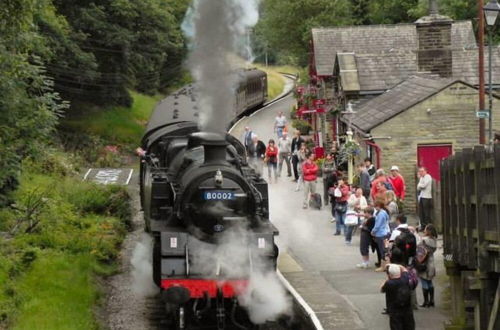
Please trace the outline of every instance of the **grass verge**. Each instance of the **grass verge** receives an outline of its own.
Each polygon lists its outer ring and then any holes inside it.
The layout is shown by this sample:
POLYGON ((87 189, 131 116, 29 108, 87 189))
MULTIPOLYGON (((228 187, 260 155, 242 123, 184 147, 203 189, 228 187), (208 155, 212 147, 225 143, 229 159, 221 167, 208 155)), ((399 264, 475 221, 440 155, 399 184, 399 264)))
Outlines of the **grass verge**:
POLYGON ((273 99, 283 92, 284 87, 286 82, 284 78, 281 73, 299 74, 301 71, 301 69, 291 66, 267 66, 259 64, 255 64, 257 68, 266 72, 268 76, 268 99, 271 100, 273 99))
POLYGON ((92 110, 84 115, 68 118, 62 121, 63 128, 67 130, 73 130, 96 136, 106 141, 110 144, 123 145, 130 145, 134 146, 138 145, 144 132, 144 128, 157 102, 162 98, 160 95, 150 96, 134 92, 130 92, 134 102, 130 108, 122 107, 114 107, 106 109, 92 110))
POLYGON ((112 273, 116 267, 114 263, 117 257, 131 217, 128 192, 122 186, 101 186, 85 182, 71 175, 71 168, 64 173, 47 170, 53 168, 66 168, 69 161, 60 156, 41 155, 36 164, 25 160, 20 188, 11 196, 15 202, 14 206, 0 210, 0 306, 0 329, 95 329, 99 326, 92 312, 100 297, 99 287, 94 280, 96 275, 106 275, 112 273), (64 165, 51 163, 65 161, 64 165))

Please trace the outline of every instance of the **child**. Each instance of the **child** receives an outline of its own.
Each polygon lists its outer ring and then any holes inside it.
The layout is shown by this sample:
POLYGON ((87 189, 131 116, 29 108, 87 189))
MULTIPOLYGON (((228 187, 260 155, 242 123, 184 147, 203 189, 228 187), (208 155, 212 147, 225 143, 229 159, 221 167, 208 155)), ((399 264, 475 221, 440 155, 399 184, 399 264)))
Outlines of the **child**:
POLYGON ((372 239, 371 232, 375 224, 374 207, 368 206, 363 210, 364 216, 364 221, 360 227, 361 228, 360 239, 360 251, 362 259, 361 263, 356 265, 356 267, 364 269, 368 268, 369 264, 369 247, 370 249, 372 239))

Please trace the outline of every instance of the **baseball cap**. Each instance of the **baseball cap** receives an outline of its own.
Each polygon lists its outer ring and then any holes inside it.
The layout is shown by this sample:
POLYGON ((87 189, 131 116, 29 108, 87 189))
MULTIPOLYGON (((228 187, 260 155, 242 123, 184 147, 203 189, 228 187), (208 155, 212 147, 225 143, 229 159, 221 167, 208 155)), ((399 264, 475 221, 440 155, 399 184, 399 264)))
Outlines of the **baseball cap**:
POLYGON ((399 170, 398 166, 393 165, 390 170, 392 171, 393 170, 399 171, 399 170))
POLYGON ((391 278, 399 278, 401 275, 401 269, 399 265, 393 264, 389 264, 388 267, 388 273, 391 278))

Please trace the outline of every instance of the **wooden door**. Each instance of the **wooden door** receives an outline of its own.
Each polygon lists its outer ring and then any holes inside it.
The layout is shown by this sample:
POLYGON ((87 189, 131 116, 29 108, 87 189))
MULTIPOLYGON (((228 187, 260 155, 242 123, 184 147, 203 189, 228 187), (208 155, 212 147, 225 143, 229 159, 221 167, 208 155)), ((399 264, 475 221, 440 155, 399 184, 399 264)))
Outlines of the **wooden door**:
POLYGON ((422 166, 426 168, 428 172, 435 181, 440 181, 440 160, 446 158, 452 154, 452 144, 442 144, 440 145, 419 145, 417 148, 418 166, 421 167, 422 166))

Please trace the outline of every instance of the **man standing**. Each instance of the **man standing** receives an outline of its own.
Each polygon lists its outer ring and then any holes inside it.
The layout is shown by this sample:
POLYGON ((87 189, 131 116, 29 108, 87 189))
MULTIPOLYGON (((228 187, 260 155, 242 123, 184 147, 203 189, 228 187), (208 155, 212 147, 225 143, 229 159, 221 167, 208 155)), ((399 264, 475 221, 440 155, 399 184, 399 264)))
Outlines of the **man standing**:
POLYGON ((250 164, 255 170, 259 175, 262 175, 263 165, 263 160, 265 156, 266 151, 266 147, 264 143, 258 139, 258 135, 252 134, 252 141, 248 148, 248 153, 250 160, 250 164))
POLYGON ((386 174, 385 176, 385 171, 381 168, 376 171, 375 179, 372 181, 371 188, 371 197, 373 202, 375 202, 377 198, 383 198, 385 201, 385 190, 386 192, 385 184, 387 181, 386 174))
POLYGON ((329 196, 328 192, 329 188, 337 184, 337 180, 335 159, 333 158, 333 154, 328 154, 326 157, 322 167, 323 183, 323 197, 325 204, 329 200, 329 196))
POLYGON ((364 162, 368 173, 370 177, 370 181, 373 181, 376 177, 376 171, 377 171, 375 167, 372 163, 370 158, 365 158, 364 162))
POLYGON ((296 129, 295 136, 292 140, 291 145, 292 162, 293 168, 295 181, 298 181, 299 177, 299 174, 297 166, 299 162, 299 161, 297 153, 300 148, 300 147, 304 141, 301 137, 300 135, 300 131, 296 129))
POLYGON ((249 147, 250 146, 252 142, 252 139, 255 134, 251 131, 250 127, 246 126, 242 137, 242 141, 248 153, 249 147))
POLYGON ((389 264, 386 271, 388 278, 383 284, 380 291, 386 295, 387 306, 387 310, 390 317, 390 330, 415 330, 415 322, 411 302, 411 293, 412 289, 410 285, 408 273, 404 267, 396 264, 389 264))
POLYGON ((303 208, 305 209, 308 207, 310 195, 316 193, 316 184, 318 168, 314 161, 314 155, 311 151, 306 154, 307 159, 302 166, 302 170, 304 182, 304 199, 303 208))
POLYGON ((274 126, 274 132, 276 132, 278 136, 278 138, 281 138, 284 130, 287 123, 287 120, 282 111, 280 111, 275 119, 274 126))
POLYGON ((398 200, 403 201, 405 196, 405 188, 406 190, 404 178, 402 176, 399 172, 399 170, 398 166, 393 165, 390 170, 391 174, 388 179, 388 180, 391 184, 393 188, 393 190, 398 200))
POLYGON ((432 197, 432 177, 427 173, 427 169, 424 167, 420 167, 418 171, 418 175, 419 181, 417 187, 418 192, 419 210, 420 226, 420 230, 423 230, 427 224, 431 223, 432 197))
POLYGON ((278 177, 280 177, 281 176, 283 161, 285 161, 287 169, 287 176, 290 177, 291 175, 291 166, 290 162, 291 154, 291 142, 287 135, 287 132, 283 132, 282 136, 278 141, 279 156, 278 173, 278 177))
POLYGON ((359 164, 358 167, 358 171, 360 178, 360 187, 363 191, 363 195, 367 201, 369 200, 371 187, 370 184, 370 176, 366 167, 365 164, 359 164))

